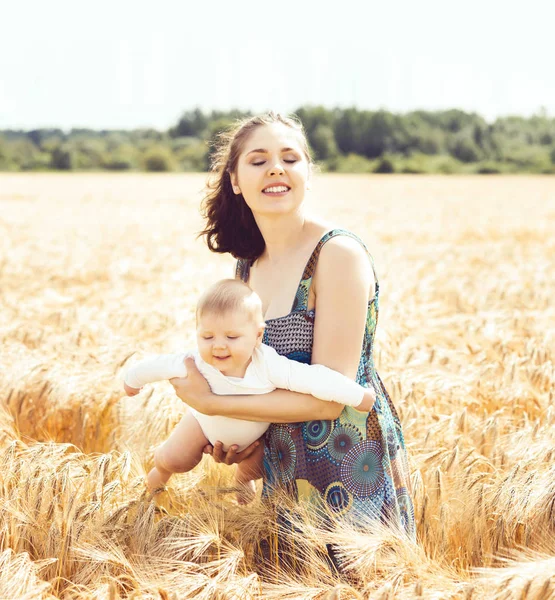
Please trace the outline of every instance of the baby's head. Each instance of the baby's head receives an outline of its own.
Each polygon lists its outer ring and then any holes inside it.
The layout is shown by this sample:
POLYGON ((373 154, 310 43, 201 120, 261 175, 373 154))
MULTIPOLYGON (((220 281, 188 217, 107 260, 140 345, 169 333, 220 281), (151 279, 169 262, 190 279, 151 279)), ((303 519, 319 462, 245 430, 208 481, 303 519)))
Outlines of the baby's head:
POLYGON ((242 281, 235 279, 224 279, 215 283, 204 292, 197 305, 196 317, 197 325, 197 340, 200 356, 207 363, 213 366, 227 376, 243 377, 256 347, 261 345, 264 329, 264 324, 261 301, 258 295, 242 281))

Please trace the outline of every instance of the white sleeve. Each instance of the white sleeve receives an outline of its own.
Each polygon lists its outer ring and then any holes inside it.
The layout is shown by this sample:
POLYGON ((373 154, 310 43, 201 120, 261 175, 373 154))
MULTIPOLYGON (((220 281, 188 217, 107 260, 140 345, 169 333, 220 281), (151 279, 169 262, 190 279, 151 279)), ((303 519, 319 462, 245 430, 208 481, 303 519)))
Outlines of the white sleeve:
POLYGON ((162 380, 167 380, 176 377, 185 377, 187 373, 185 365, 183 361, 187 355, 183 353, 171 354, 159 355, 145 359, 132 366, 127 372, 125 376, 125 383, 129 386, 135 388, 140 388, 149 383, 162 380))
POLYGON ((365 390, 362 386, 345 376, 327 367, 317 364, 310 365, 289 359, 280 355, 273 348, 265 347, 263 354, 265 362, 267 377, 275 387, 312 395, 322 400, 333 401, 355 407, 362 402, 365 390))

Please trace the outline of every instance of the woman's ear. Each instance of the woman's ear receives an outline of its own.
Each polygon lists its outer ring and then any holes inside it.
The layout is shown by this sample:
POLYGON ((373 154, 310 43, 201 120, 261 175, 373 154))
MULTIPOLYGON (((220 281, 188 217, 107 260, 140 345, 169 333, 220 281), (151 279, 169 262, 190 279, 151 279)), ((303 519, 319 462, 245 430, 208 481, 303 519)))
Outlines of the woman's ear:
POLYGON ((229 174, 232 187, 233 190, 236 195, 241 194, 240 189, 238 185, 238 179, 235 173, 229 172, 228 171, 229 174))

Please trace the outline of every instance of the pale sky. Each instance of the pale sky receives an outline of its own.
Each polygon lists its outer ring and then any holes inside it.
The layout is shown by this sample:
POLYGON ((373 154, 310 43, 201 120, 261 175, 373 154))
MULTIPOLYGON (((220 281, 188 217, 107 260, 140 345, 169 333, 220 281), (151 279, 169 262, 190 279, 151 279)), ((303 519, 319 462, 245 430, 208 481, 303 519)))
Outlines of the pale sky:
POLYGON ((554 0, 335 0, 331 1, 173 0, 96 0, 87 3, 64 0, 5 0, 0 5, 0 128, 70 127, 117 128, 155 127, 163 130, 175 123, 183 111, 199 106, 203 110, 239 108, 259 112, 270 109, 287 112, 306 104, 401 112, 418 109, 459 108, 480 113, 489 120, 507 114, 531 115, 544 106, 550 116, 555 116, 555 81, 554 0))

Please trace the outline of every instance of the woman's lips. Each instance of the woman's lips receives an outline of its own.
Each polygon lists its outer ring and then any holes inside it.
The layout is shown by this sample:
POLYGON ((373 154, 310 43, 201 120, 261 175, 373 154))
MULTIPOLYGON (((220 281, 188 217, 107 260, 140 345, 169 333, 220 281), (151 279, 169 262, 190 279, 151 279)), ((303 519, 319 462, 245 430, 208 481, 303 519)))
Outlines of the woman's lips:
POLYGON ((284 192, 269 192, 263 191, 262 193, 269 196, 274 197, 280 197, 286 195, 291 190, 288 190, 284 192))

